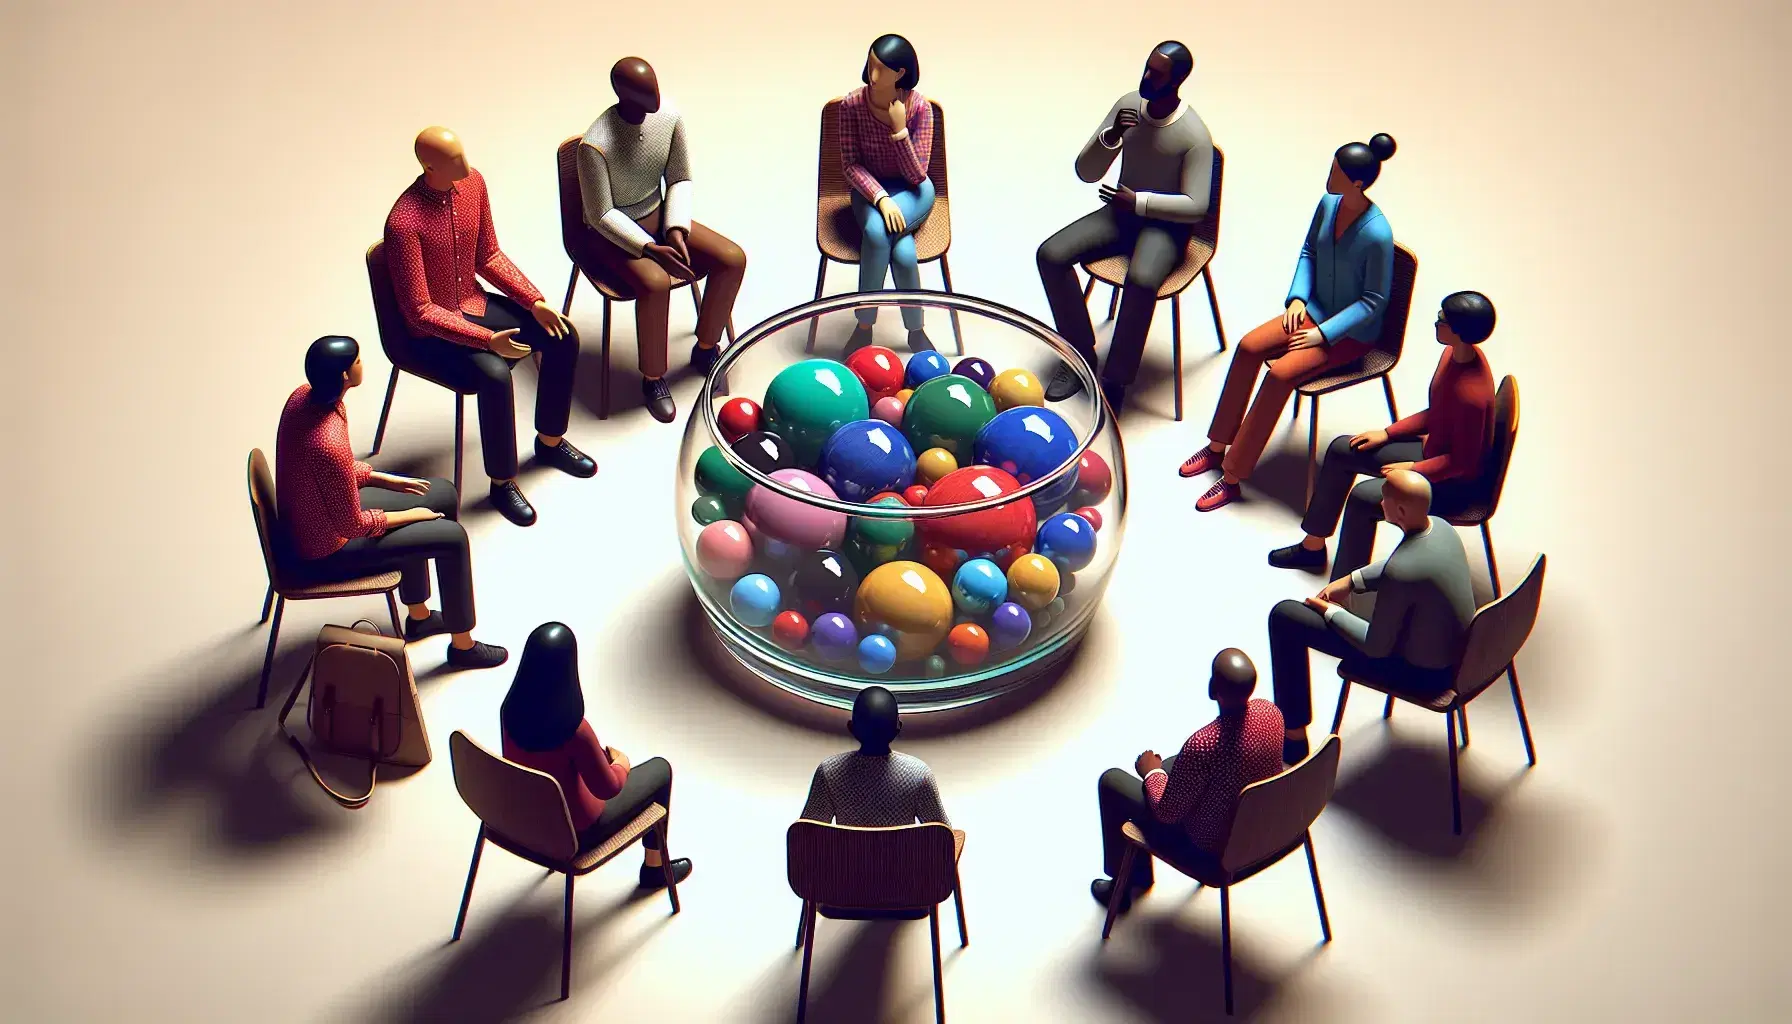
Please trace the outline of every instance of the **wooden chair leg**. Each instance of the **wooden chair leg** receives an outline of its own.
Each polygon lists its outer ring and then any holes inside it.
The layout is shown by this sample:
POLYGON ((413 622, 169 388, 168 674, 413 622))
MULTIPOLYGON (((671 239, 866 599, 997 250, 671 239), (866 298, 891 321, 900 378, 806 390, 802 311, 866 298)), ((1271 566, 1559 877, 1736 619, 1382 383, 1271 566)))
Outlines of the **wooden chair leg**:
POLYGON ((680 902, 676 889, 676 881, 673 865, 673 858, 669 851, 668 840, 669 827, 666 819, 662 819, 661 823, 657 826, 659 835, 662 870, 672 908, 672 914, 678 914, 681 909, 680 902))
POLYGON ((1460 720, 1461 740, 1461 748, 1466 749, 1470 744, 1470 737, 1466 706, 1462 706, 1457 709, 1457 714, 1460 720))
POLYGON ((463 895, 451 941, 458 941, 462 935, 467 915, 485 840, 483 822, 478 831, 463 895))
POLYGON ((1317 445, 1317 431, 1319 420, 1319 397, 1315 395, 1310 398, 1311 407, 1309 414, 1309 436, 1306 489, 1306 502, 1310 505, 1316 484, 1316 475, 1318 466, 1317 445))
POLYGON ((1111 285, 1110 300, 1106 317, 1107 322, 1115 320, 1118 305, 1121 293, 1121 285, 1111 285))
MULTIPOLYGON (((956 351, 956 355, 963 356, 965 351, 961 328, 959 311, 955 307, 948 310, 953 329, 956 351)), ((954 289, 951 278, 948 257, 942 253, 940 260, 942 279, 947 293, 953 293, 954 289)))
POLYGON ((937 1024, 944 1024, 945 1018, 940 936, 939 931, 939 913, 937 904, 930 909, 929 917, 931 934, 933 973, 937 1024))
POLYGON ((801 950, 805 938, 809 907, 808 901, 802 901, 799 910, 799 924, 795 943, 793 949, 801 950))
POLYGON ((702 310, 702 303, 703 299, 700 282, 694 281, 690 283, 690 292, 693 302, 693 310, 700 318, 702 310))
POLYGON ((1229 902, 1229 886, 1222 886, 1220 890, 1221 898, 1222 934, 1222 951, 1225 1011, 1229 1017, 1234 1012, 1229 902))
POLYGON ((580 271, 576 263, 571 270, 566 288, 563 302, 560 312, 563 317, 569 316, 580 271))
POLYGON ((1338 734, 1343 720, 1352 683, 1348 680, 1342 680, 1333 721, 1330 731, 1333 734, 1338 734))
POLYGON ((1180 422, 1183 418, 1182 342, 1182 320, 1180 310, 1180 293, 1171 297, 1173 326, 1173 358, 1175 378, 1174 383, 1174 405, 1175 421, 1180 422))
POLYGON ((1392 695, 1388 695, 1384 705, 1383 716, 1384 720, 1390 719, 1395 706, 1395 700, 1392 695))
MULTIPOLYGON (((823 254, 819 260, 813 300, 818 301, 822 296, 825 283, 825 277, 827 266, 827 257, 823 254)), ((808 336, 805 349, 805 353, 813 353, 815 346, 819 321, 819 317, 810 317, 808 336)))
POLYGON ((611 341, 611 332, 613 301, 605 294, 602 315, 600 353, 599 419, 607 419, 610 411, 611 341))
POLYGON ((1528 763, 1534 767, 1537 762, 1532 737, 1516 671, 1515 663, 1508 665, 1507 671, 1513 702, 1518 715, 1528 763))
POLYGON ((1092 295, 1092 291, 1096 280, 1091 272, 1086 283, 1083 292, 1083 300, 1086 306, 1092 295))
POLYGON ((373 445, 368 454, 369 458, 378 455, 382 446, 400 372, 398 366, 392 366, 373 445))
POLYGON ((453 480, 458 500, 463 491, 464 431, 465 407, 465 396, 456 392, 456 401, 453 480))
POLYGON ((817 910, 816 904, 810 903, 805 906, 806 927, 804 929, 803 960, 799 990, 799 1000, 797 1016, 797 1024, 802 1024, 806 1019, 806 1010, 813 949, 815 941, 815 929, 817 910))
POLYGON ((1454 715, 1446 714, 1446 723, 1451 793, 1453 834, 1461 836, 1462 830, 1457 739, 1457 721, 1454 715))
POLYGON ((955 868, 954 899, 960 934, 961 947, 968 946, 968 928, 965 916, 962 894, 962 885, 955 868))
POLYGON ((1385 373, 1381 379, 1390 415, 1390 422, 1397 422, 1399 418, 1390 379, 1385 373))
POLYGON ((1496 598, 1501 596, 1502 589, 1491 539, 1489 522, 1484 519, 1480 526, 1493 594, 1496 598))
POLYGON ((394 637, 403 639, 404 631, 394 591, 386 591, 386 598, 394 637))
POLYGON ((267 589, 258 624, 264 624, 268 621, 271 611, 275 595, 274 588, 271 581, 267 589))
POLYGON ((566 877, 565 897, 563 917, 563 963, 562 967, 561 1000, 567 1000, 570 995, 571 961, 573 938, 573 916, 575 876, 569 873, 566 877))
POLYGON ((1125 895, 1130 885, 1130 878, 1136 855, 1136 848, 1128 841, 1119 870, 1114 878, 1102 934, 1102 941, 1107 941, 1125 895))
POLYGON ((264 657, 264 662, 260 678, 256 708, 259 709, 265 706, 268 686, 286 600, 283 595, 277 595, 267 648, 264 657))
POLYGON ((1219 345, 1219 351, 1224 352, 1227 348, 1227 343, 1217 303, 1217 297, 1211 274, 1211 263, 1203 268, 1202 275, 1210 302, 1210 308, 1219 345))
POLYGON ((1333 940, 1326 905, 1316 863, 1316 859, 1309 831, 1304 837, 1304 843, 1324 940, 1328 943, 1333 940))
POLYGON ((1301 398, 1301 394, 1297 391, 1292 394, 1291 409, 1291 416, 1290 420, 1291 424, 1297 422, 1301 398))

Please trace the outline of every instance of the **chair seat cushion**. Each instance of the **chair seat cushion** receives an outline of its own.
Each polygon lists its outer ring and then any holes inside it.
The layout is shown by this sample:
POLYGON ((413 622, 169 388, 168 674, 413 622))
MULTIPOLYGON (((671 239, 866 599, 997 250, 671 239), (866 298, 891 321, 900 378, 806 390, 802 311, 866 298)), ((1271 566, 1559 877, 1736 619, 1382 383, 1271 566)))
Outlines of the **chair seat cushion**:
POLYGON ((1490 502, 1478 502, 1460 508, 1453 514, 1445 517, 1447 521, 1456 526, 1477 526, 1492 517, 1493 507, 1490 502))
MULTIPOLYGON (((841 194, 826 194, 817 199, 817 246, 830 261, 847 264, 857 264, 860 254, 861 233, 852 208, 852 192, 841 194)), ((949 250, 951 239, 949 201, 946 196, 937 196, 929 215, 915 235, 918 262, 927 262, 937 259, 949 250)))
POLYGON ((276 590, 279 595, 289 600, 306 600, 381 594, 395 589, 400 583, 402 574, 397 570, 376 575, 340 581, 312 581, 302 578, 280 580, 276 590))
MULTIPOLYGON (((1191 239, 1182 260, 1158 289, 1157 298, 1162 299, 1179 294, 1187 288, 1208 264, 1216 250, 1212 241, 1197 235, 1191 239)), ((1083 269, 1093 277, 1113 286, 1123 286, 1129 266, 1129 256, 1117 255, 1084 264, 1083 269)))
POLYGON ((1425 675, 1419 670, 1407 669, 1404 673, 1381 662, 1372 662, 1358 658, 1346 658, 1339 661, 1338 672, 1340 678, 1398 698, 1404 701, 1441 713, 1449 710, 1457 702, 1458 692, 1452 688, 1438 690, 1433 678, 1425 675))
POLYGON ((1360 359, 1344 365, 1300 385, 1298 390, 1301 395, 1308 396, 1321 395, 1368 380, 1383 376, 1394 366, 1396 359, 1393 354, 1381 349, 1372 349, 1360 359))

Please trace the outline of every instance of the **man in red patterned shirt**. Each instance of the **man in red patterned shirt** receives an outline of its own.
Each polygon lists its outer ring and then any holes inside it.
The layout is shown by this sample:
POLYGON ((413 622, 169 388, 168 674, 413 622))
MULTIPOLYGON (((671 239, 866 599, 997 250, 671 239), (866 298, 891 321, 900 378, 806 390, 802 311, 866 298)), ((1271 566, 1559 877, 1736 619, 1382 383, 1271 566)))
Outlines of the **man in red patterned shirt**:
MULTIPOLYGON (((1129 820, 1142 830, 1152 846, 1190 860, 1215 859, 1225 850, 1242 788, 1282 770, 1283 719, 1275 703, 1251 698, 1258 677, 1253 664, 1242 651, 1230 647, 1214 657, 1208 695, 1219 705, 1220 716, 1191 736, 1177 755, 1165 760, 1149 749, 1136 760, 1137 777, 1115 767, 1102 775, 1098 789, 1106 875, 1090 886, 1096 901, 1106 907, 1126 845, 1121 828, 1129 820)), ((1133 897, 1153 885, 1152 858, 1136 856, 1129 890, 1123 898, 1122 909, 1130 907, 1133 897)))
POLYGON ((596 474, 596 463, 566 440, 578 350, 577 333, 499 248, 484 178, 468 164, 460 138, 445 128, 431 127, 418 134, 414 149, 423 172, 394 204, 385 224, 385 248, 395 295, 412 338, 410 347, 420 370, 458 391, 477 395, 483 453, 494 508, 518 526, 533 525, 537 514, 518 487, 512 367, 532 351, 542 355, 536 403, 535 461, 585 479, 596 474), (489 294, 478 285, 478 276, 498 287, 504 295, 489 294))

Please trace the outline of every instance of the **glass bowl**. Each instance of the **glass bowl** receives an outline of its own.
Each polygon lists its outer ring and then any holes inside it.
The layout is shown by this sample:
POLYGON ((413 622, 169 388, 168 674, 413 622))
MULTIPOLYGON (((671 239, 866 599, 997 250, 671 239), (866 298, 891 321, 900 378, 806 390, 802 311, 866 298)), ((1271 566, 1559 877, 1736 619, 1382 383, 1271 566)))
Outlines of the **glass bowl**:
POLYGON ((1122 443, 1092 372, 1057 333, 1019 311, 959 293, 883 291, 832 296, 776 314, 740 336, 713 368, 705 393, 717 396, 686 419, 675 488, 679 543, 691 584, 724 648, 756 677, 816 702, 846 708, 868 684, 889 687, 906 712, 964 707, 1026 686, 1073 650, 1099 605, 1123 541, 1127 493, 1122 443), (1084 387, 1064 402, 1045 403, 1041 390, 1062 361, 1074 368, 1084 387), (910 351, 899 308, 920 309, 938 356, 910 351), (843 355, 860 313, 879 313, 871 346, 843 355))

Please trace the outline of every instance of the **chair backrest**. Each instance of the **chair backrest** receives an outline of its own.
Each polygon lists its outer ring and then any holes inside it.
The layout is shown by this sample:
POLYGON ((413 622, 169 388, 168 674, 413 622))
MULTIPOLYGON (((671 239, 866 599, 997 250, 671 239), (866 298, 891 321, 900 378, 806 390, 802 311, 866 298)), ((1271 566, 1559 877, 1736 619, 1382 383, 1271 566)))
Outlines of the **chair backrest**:
POLYGON ((1282 851, 1302 837, 1332 797, 1340 758, 1341 739, 1335 734, 1328 736, 1320 748, 1302 761, 1276 775, 1245 787, 1240 794, 1232 829, 1220 862, 1227 873, 1240 871, 1282 851))
POLYGON ((577 167, 578 147, 582 144, 583 135, 573 135, 562 141, 557 150, 557 175, 559 194, 563 247, 570 258, 577 262, 580 253, 596 233, 585 221, 582 196, 577 167))
MULTIPOLYGON (((852 192, 842 165, 838 124, 838 112, 844 96, 826 102, 821 110, 817 198, 848 196, 852 192)), ((936 199, 947 198, 949 191, 946 146, 945 114, 940 102, 929 98, 934 116, 934 134, 928 172, 929 178, 934 183, 936 199)))
POLYGON ((950 827, 940 823, 925 823, 883 828, 860 828, 799 819, 787 831, 787 875, 792 891, 802 899, 836 907, 875 910, 911 909, 935 906, 951 895, 957 882, 954 838, 950 827))
POLYGON ((578 842, 563 792, 553 776, 507 760, 486 750, 464 732, 457 729, 450 737, 451 766, 456 787, 463 801, 491 831, 551 861, 570 861, 578 852, 578 842))
POLYGON ((1491 474, 1488 510, 1489 518, 1497 508, 1503 489, 1518 434, 1520 405, 1518 386, 1514 376, 1508 374, 1502 380, 1495 395, 1493 436, 1488 465, 1491 474))
POLYGON ((266 456, 257 447, 249 453, 247 467, 247 483, 251 508, 270 584, 279 582, 276 542, 280 528, 275 484, 266 456))
POLYGON ((1383 317, 1382 329, 1375 347, 1393 355, 1397 361, 1402 352, 1411 310, 1418 260, 1415 252, 1395 241, 1394 252, 1393 279, 1383 317))
POLYGON ((377 327, 382 348, 391 364, 406 369, 415 362, 410 357, 410 332, 400 309, 384 252, 383 239, 369 246, 365 256, 377 327))
POLYGON ((1193 238, 1203 240, 1209 248, 1217 250, 1220 225, 1222 191, 1225 159, 1223 151, 1218 145, 1213 147, 1213 160, 1208 213, 1195 227, 1193 238))
POLYGON ((1468 699, 1483 690, 1501 675, 1512 662, 1532 631, 1538 616, 1547 556, 1539 554, 1520 585, 1478 610, 1468 629, 1454 687, 1461 699, 1468 699))

